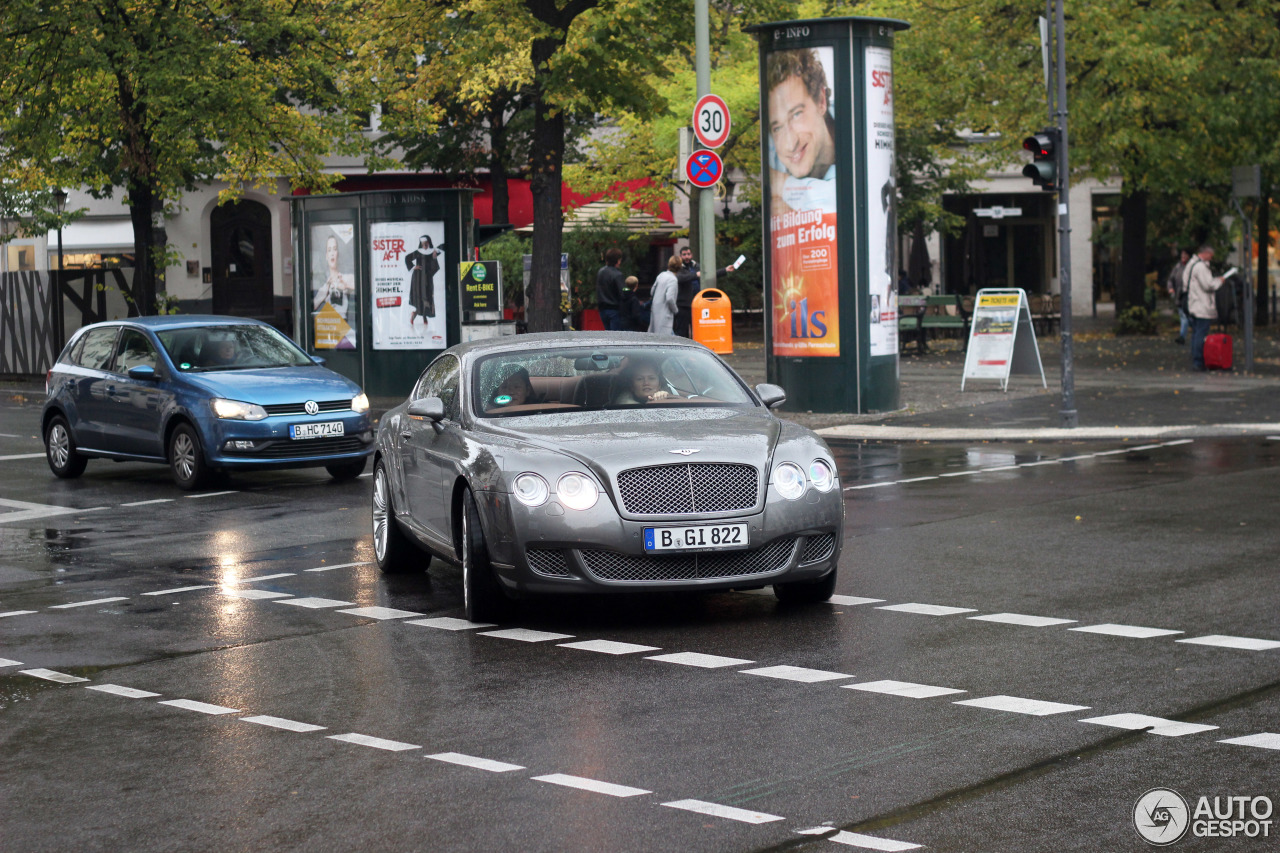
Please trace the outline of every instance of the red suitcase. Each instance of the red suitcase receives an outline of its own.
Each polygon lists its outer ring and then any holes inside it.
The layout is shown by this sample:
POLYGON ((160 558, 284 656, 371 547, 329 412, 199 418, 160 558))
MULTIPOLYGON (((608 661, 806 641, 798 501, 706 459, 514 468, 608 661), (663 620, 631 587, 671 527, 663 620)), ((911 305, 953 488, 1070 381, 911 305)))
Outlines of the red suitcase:
POLYGON ((1232 336, 1228 334, 1211 334, 1206 337, 1204 347, 1204 365, 1208 369, 1232 370, 1232 349, 1233 345, 1232 336))

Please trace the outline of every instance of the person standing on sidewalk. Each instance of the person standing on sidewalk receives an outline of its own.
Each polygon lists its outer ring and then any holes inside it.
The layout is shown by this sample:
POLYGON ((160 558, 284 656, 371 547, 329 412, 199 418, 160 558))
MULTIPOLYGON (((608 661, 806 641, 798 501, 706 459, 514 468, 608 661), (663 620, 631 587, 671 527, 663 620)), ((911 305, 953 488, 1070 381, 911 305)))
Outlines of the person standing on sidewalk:
POLYGON ((683 268, 679 257, 672 255, 668 261, 667 270, 660 274, 655 281, 651 293, 650 323, 647 331, 657 334, 670 335, 674 334, 674 321, 677 310, 678 279, 677 272, 683 268))
POLYGON ((620 266, 623 255, 621 250, 615 247, 605 251, 605 265, 597 272, 596 287, 597 306, 605 331, 619 331, 619 311, 624 285, 624 277, 620 270, 620 266))
POLYGON ((1179 260, 1168 277, 1166 284, 1170 297, 1174 300, 1180 320, 1179 334, 1176 339, 1176 343, 1185 344, 1190 321, 1187 311, 1187 292, 1184 281, 1184 271, 1192 256, 1189 249, 1180 249, 1179 260))
POLYGON ((1183 273, 1184 285, 1187 291, 1188 313, 1191 318, 1192 330, 1191 355, 1193 371, 1205 371, 1204 354, 1204 344, 1212 323, 1217 317, 1214 294, 1223 283, 1223 279, 1212 275, 1209 264, 1214 255, 1214 249, 1207 244, 1201 246, 1196 256, 1189 261, 1183 273))

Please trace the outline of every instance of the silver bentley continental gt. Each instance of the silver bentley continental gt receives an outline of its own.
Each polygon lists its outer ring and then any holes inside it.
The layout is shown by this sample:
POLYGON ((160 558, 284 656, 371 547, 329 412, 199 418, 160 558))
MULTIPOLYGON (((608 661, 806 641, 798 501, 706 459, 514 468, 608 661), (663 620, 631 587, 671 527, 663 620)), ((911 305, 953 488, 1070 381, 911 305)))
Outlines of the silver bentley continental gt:
POLYGON ((783 602, 818 602, 833 594, 842 541, 843 502, 833 454, 817 435, 770 412, 785 399, 782 388, 764 383, 751 390, 715 354, 688 339, 636 333, 570 333, 530 334, 465 343, 446 350, 426 368, 406 401, 381 418, 376 441, 372 517, 377 564, 385 572, 424 570, 433 556, 461 564, 467 618, 477 622, 508 619, 512 600, 522 594, 745 589, 771 584, 783 602))

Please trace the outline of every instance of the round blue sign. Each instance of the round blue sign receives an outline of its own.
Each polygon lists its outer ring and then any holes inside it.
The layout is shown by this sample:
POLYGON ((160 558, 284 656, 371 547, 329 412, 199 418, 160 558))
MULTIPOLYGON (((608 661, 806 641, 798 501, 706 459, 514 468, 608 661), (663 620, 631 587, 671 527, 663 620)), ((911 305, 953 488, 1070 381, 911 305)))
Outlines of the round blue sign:
POLYGON ((707 188, 713 186, 723 177, 724 169, 723 161, 715 151, 707 150, 700 150, 693 153, 689 158, 686 164, 686 176, 693 185, 700 188, 707 188))

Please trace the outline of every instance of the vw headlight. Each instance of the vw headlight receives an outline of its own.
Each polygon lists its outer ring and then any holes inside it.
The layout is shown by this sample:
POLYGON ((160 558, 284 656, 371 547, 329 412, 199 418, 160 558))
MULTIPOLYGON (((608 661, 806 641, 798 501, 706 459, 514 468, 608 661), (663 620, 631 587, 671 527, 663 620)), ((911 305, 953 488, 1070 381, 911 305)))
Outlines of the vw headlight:
POLYGON ((370 406, 369 400, 366 394, 362 392, 351 399, 351 410, 357 413, 363 413, 369 410, 370 406))
POLYGON ((809 478, 815 488, 823 492, 829 491, 835 484, 835 473, 831 465, 824 460, 816 459, 809 465, 809 478))
POLYGON ((513 485, 513 495, 523 504, 530 507, 536 507, 544 504, 549 495, 549 488, 547 482, 537 474, 527 472, 519 474, 515 479, 513 485))
POLYGON ((774 468, 773 485, 781 497, 788 500, 796 500, 802 496, 806 487, 805 474, 799 466, 790 462, 785 462, 774 468))
POLYGON ((584 474, 577 472, 569 472, 560 477, 557 484, 557 493, 560 500, 566 507, 576 510, 586 510, 594 506, 598 498, 599 492, 594 480, 584 474))
POLYGON ((268 415, 264 408, 258 405, 239 401, 216 398, 211 401, 212 408, 216 416, 222 419, 231 419, 253 421, 265 419, 268 415))

